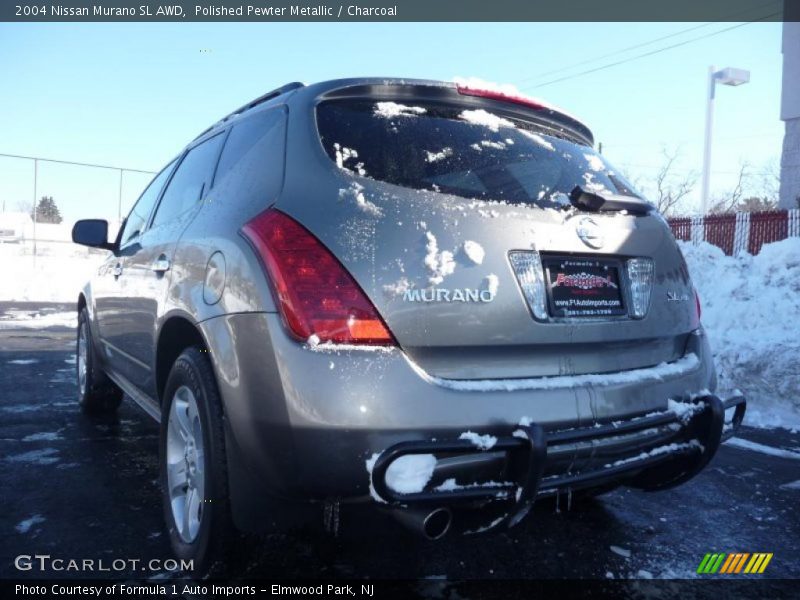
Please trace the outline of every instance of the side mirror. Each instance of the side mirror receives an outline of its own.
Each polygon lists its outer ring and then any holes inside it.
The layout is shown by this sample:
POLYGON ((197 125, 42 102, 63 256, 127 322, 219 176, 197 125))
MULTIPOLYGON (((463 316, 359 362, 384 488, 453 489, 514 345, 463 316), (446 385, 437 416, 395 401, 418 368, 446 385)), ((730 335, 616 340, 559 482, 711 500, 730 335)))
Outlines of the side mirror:
POLYGON ((86 219, 77 221, 74 225, 72 231, 72 241, 78 244, 87 246, 113 250, 114 244, 108 242, 108 221, 99 219, 86 219))

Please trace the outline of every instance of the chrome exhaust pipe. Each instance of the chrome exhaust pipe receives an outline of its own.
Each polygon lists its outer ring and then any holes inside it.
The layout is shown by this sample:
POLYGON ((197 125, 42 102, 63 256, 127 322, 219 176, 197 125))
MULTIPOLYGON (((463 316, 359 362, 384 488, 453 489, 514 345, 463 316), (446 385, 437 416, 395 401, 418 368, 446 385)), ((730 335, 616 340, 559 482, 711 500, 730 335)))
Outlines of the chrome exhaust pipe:
POLYGON ((401 523, 410 529, 420 534, 427 539, 432 541, 440 539, 446 535, 450 529, 452 522, 452 514, 449 508, 437 508, 433 510, 405 509, 392 511, 393 516, 401 523))

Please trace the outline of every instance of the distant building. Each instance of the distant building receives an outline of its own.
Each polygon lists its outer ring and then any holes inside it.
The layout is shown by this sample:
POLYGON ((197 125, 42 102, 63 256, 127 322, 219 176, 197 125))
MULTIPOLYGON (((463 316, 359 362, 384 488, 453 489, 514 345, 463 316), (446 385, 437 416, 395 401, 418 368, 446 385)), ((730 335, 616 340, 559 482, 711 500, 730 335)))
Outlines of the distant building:
POLYGON ((22 212, 0 212, 0 242, 19 242, 24 241, 26 233, 32 225, 32 220, 29 214, 22 212))
POLYGON ((800 207, 800 22, 788 22, 783 23, 783 63, 781 117, 785 124, 785 132, 781 163, 780 207, 788 209, 800 207))

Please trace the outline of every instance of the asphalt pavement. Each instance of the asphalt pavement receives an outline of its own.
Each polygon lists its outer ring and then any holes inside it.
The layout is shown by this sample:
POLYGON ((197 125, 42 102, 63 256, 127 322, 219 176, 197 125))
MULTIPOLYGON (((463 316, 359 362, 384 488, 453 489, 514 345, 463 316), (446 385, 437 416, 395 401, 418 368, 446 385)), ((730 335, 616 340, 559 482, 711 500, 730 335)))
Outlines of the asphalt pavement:
MULTIPOLYGON (((621 489, 577 506, 550 501, 539 504, 520 526, 497 534, 449 537, 439 542, 424 542, 389 524, 368 533, 351 533, 353 522, 343 515, 341 539, 333 545, 313 535, 271 536, 261 542, 235 572, 240 577, 298 578, 317 577, 420 578, 434 585, 458 579, 692 577, 706 552, 768 552, 774 555, 765 573, 755 577, 800 578, 800 433, 744 428, 741 437, 747 446, 725 443, 706 471, 678 489, 655 493, 621 489)), ((19 571, 14 565, 16 556, 43 554, 64 558, 161 560, 173 557, 164 530, 157 477, 158 426, 127 397, 115 417, 90 417, 81 413, 76 401, 74 333, 65 327, 0 329, 0 477, 3 509, 0 513, 0 578, 14 578, 66 575, 19 571)), ((100 577, 141 576, 134 567, 117 572, 92 573, 100 577)), ((26 305, 23 310, 61 310, 65 308, 26 305)), ((11 306, 0 302, 0 322, 11 306)))

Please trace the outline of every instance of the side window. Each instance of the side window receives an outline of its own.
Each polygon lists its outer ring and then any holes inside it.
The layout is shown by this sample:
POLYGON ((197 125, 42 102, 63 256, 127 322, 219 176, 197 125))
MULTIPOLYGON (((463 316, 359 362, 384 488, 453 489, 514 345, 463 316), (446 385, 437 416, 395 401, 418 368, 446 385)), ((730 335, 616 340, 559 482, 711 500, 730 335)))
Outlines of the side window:
POLYGON ((169 165, 164 168, 151 182, 136 202, 127 219, 123 230, 120 237, 120 245, 123 246, 138 236, 145 225, 163 187, 174 167, 176 161, 172 161, 169 165))
POLYGON ((213 186, 226 203, 233 202, 244 204, 253 201, 262 201, 266 198, 271 198, 278 194, 283 181, 285 125, 285 111, 281 108, 272 108, 245 118, 235 124, 226 141, 218 164, 213 186))
POLYGON ((153 227, 167 222, 192 207, 200 200, 203 193, 208 190, 224 136, 219 134, 190 150, 179 165, 165 192, 157 209, 153 222, 153 227))

